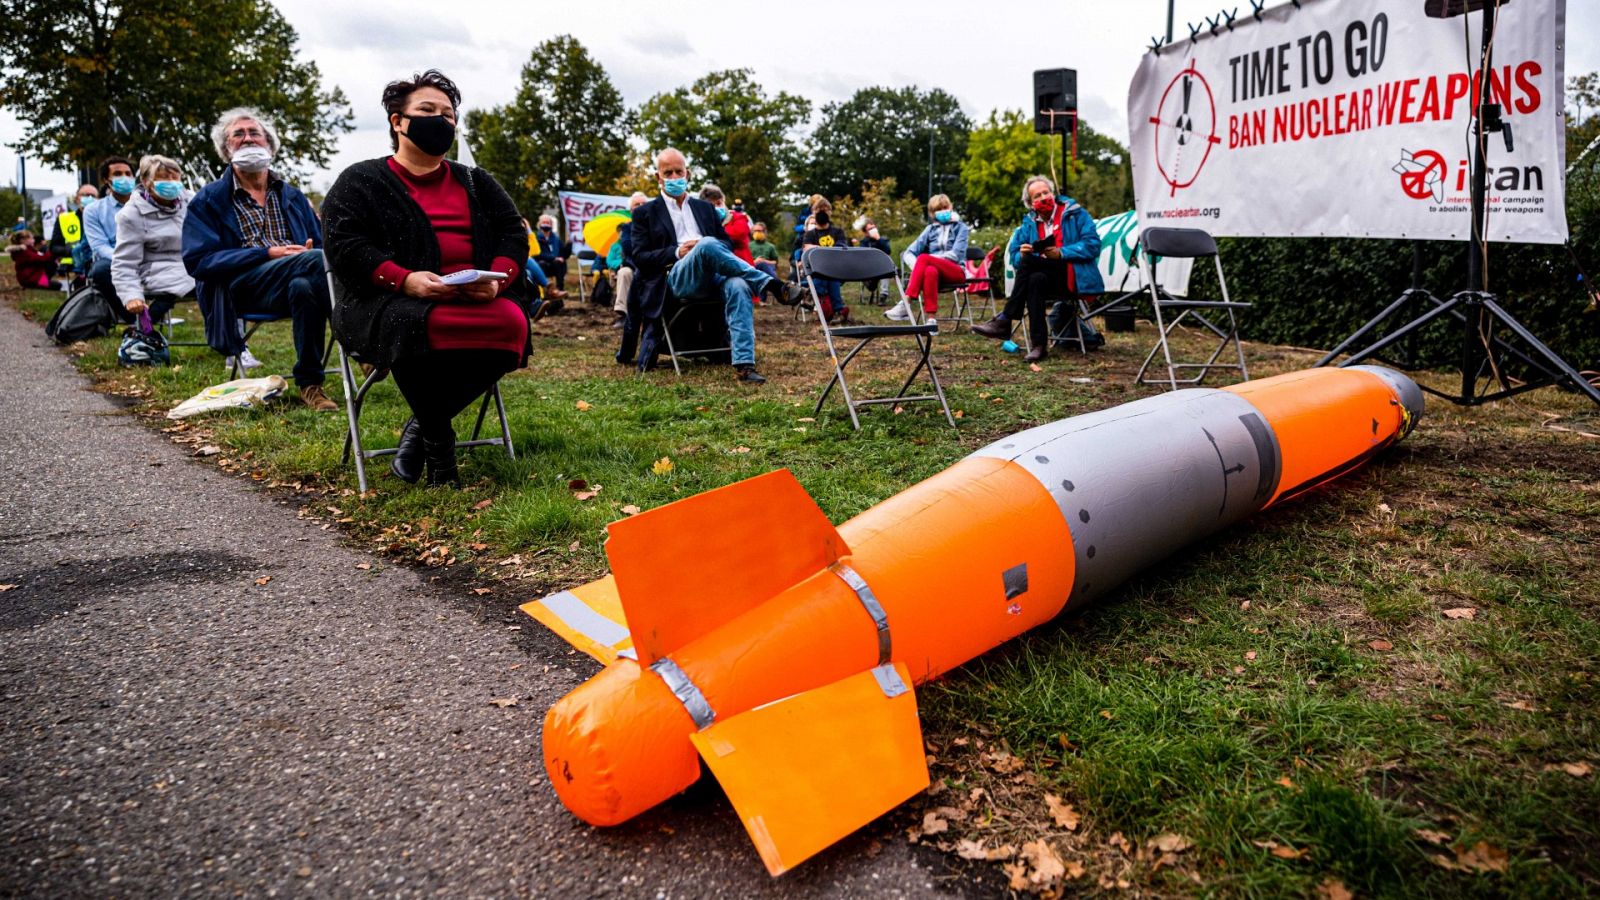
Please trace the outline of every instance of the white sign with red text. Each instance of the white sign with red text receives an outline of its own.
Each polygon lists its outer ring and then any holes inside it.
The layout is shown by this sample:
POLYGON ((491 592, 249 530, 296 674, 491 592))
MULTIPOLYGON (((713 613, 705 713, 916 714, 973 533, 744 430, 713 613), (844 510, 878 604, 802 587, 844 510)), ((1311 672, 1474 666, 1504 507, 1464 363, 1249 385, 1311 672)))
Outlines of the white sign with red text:
MULTIPOLYGON (((1343 237, 1463 240, 1471 234, 1469 139, 1480 75, 1482 12, 1435 19, 1424 13, 1431 0, 1304 0, 1236 18, 1234 23, 1146 54, 1129 89, 1129 117, 1136 206, 1142 226, 1196 227, 1221 236, 1343 237)), ((1488 195, 1487 234, 1493 241, 1559 243, 1566 241, 1564 81, 1565 0, 1502 0, 1487 85, 1492 103, 1499 103, 1513 139, 1509 152, 1502 134, 1487 134, 1488 195)))
POLYGON ((563 191, 558 193, 561 216, 568 240, 574 247, 574 252, 584 247, 583 227, 591 219, 603 213, 614 210, 628 210, 629 197, 563 191))

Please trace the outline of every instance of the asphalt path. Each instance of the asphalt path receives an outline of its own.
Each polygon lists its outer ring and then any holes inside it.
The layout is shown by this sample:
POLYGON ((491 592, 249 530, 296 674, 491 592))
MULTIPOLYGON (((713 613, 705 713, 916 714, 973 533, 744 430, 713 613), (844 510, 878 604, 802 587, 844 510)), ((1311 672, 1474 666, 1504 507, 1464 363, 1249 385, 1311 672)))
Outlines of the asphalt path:
POLYGON ((0 593, 0 895, 73 896, 806 896, 895 897, 971 892, 938 858, 897 838, 894 820, 881 820, 780 879, 769 878, 720 790, 706 782, 631 824, 604 830, 587 827, 560 807, 539 761, 539 724, 545 709, 596 669, 531 620, 484 612, 453 585, 367 555, 297 515, 295 506, 199 463, 88 384, 34 324, 0 303, 0 583, 17 585, 0 593))

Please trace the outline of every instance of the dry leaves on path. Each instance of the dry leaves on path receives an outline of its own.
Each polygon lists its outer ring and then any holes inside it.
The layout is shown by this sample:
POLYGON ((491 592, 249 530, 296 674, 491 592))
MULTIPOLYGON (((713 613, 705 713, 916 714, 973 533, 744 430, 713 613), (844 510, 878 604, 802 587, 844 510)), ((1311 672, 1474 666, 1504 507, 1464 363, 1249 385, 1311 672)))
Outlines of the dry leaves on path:
POLYGON ((1065 864, 1044 839, 1024 843, 1022 850, 1022 858, 1032 867, 1026 879, 1031 886, 1044 887, 1052 885, 1068 873, 1065 864))
POLYGON ((1147 842, 1147 846, 1164 853, 1180 853, 1192 847, 1194 843, 1185 837, 1174 833, 1163 833, 1147 842))
POLYGON ((1378 651, 1387 651, 1392 650, 1394 645, 1389 641, 1381 639, 1376 639, 1369 642, 1368 645, 1371 649, 1378 651))
POLYGON ((518 698, 511 697, 509 698, 494 698, 487 701, 492 705, 502 708, 505 708, 517 706, 519 702, 518 698))
POLYGON ((1007 844, 992 848, 987 848, 981 840, 962 839, 957 842, 956 849, 957 855, 965 859, 973 860, 996 861, 1010 859, 1016 855, 1017 851, 1013 845, 1007 844))
POLYGON ((273 576, 267 575, 255 579, 254 583, 258 586, 265 586, 273 580, 273 576))
POLYGON ((10 584, 0 584, 0 593, 12 590, 20 586, 14 583, 10 584))
POLYGON ((1080 815, 1071 804, 1063 803, 1057 795, 1046 793, 1044 798, 1048 811, 1056 825, 1070 831, 1075 831, 1080 823, 1080 815))

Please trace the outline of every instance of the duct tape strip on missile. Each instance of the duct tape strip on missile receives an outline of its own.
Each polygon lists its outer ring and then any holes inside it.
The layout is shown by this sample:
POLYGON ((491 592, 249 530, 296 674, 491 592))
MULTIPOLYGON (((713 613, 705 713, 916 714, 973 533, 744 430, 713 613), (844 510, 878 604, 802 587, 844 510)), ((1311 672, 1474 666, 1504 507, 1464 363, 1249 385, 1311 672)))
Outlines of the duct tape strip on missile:
POLYGON ((887 614, 867 583, 854 569, 842 562, 836 562, 829 568, 854 591, 865 609, 872 618, 877 630, 879 652, 878 665, 882 666, 890 662, 892 651, 892 643, 887 614))
POLYGON ((703 694, 684 671, 669 657, 663 657, 650 665, 651 670, 658 674, 681 703, 698 728, 704 729, 715 721, 716 714, 703 694))

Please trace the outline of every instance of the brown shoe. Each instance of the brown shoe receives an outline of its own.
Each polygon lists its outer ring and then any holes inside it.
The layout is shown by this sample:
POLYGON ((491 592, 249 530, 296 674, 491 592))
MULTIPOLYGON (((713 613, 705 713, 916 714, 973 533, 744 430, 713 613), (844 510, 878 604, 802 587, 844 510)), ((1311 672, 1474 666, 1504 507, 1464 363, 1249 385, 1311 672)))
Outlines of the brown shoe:
POLYGON ((339 408, 325 393, 319 384, 301 386, 299 393, 302 400, 307 406, 318 412, 333 412, 339 408))
POLYGON ((547 296, 551 299, 564 299, 570 295, 564 290, 552 288, 548 292, 547 296))
POLYGON ((1024 357, 1025 362, 1033 363, 1038 362, 1044 359, 1048 356, 1048 350, 1043 346, 1035 346, 1026 353, 1024 357))
POLYGON ((973 326, 969 329, 974 334, 995 339, 1005 339, 1010 337, 1011 329, 1009 322, 996 318, 982 324, 973 326))

